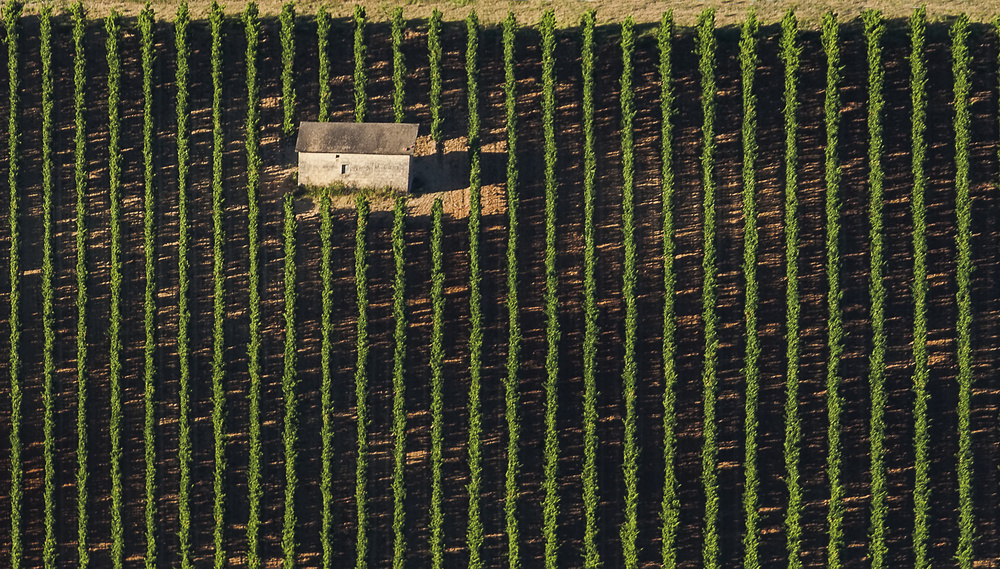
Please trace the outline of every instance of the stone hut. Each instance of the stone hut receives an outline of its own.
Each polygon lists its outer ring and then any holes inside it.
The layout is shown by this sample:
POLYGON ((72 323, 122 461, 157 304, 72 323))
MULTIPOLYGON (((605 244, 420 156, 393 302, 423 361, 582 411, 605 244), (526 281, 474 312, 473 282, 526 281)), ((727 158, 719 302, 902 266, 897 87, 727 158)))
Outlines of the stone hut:
POLYGON ((407 192, 412 181, 411 162, 419 125, 407 123, 357 123, 301 122, 296 147, 298 158, 298 184, 325 187, 341 183, 350 188, 390 188, 398 192, 407 192))

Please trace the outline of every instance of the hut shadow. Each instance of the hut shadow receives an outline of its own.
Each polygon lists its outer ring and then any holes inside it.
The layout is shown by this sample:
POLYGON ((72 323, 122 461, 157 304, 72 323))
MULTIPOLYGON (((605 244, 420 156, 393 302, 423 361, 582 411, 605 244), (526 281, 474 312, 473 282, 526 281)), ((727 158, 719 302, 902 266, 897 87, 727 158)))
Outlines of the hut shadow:
MULTIPOLYGON (((428 155, 414 156, 412 164, 413 180, 411 187, 411 195, 418 195, 431 192, 451 191, 469 188, 470 168, 468 151, 440 152, 428 155)), ((506 178, 507 155, 503 153, 490 153, 482 152, 480 156, 481 184, 486 185, 503 183, 506 178)))

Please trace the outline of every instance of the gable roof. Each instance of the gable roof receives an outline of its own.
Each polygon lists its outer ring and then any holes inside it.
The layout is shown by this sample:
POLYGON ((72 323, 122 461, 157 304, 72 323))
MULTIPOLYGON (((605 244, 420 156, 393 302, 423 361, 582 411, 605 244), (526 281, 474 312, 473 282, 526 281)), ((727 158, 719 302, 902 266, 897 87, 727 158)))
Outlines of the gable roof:
POLYGON ((418 124, 410 123, 344 123, 322 122, 301 122, 297 139, 296 152, 398 155, 410 154, 415 145, 418 131, 418 124))

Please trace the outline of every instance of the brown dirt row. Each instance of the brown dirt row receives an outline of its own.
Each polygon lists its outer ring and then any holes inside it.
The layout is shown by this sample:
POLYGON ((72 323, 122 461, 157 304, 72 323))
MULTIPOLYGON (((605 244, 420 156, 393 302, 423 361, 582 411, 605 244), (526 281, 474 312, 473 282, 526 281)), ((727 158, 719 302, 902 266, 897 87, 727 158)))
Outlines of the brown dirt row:
MULTIPOLYGON (((848 488, 845 560, 861 563, 867 554, 869 355, 865 41, 856 27, 845 28, 841 147, 846 351, 843 367, 844 480, 848 488)), ((945 563, 957 539, 953 168, 950 62, 945 28, 932 27, 930 47, 929 230, 932 448, 932 559, 945 563)), ((685 567, 700 564, 704 509, 700 479, 703 335, 701 328, 702 194, 700 188, 701 109, 693 37, 681 33, 676 42, 676 200, 680 529, 678 558, 685 567)), ((598 354, 601 559, 610 566, 622 563, 618 531, 625 502, 621 475, 623 311, 619 84, 622 63, 615 27, 599 30, 596 126, 598 151, 597 226, 601 345, 598 354)), ((763 346, 759 444, 764 561, 781 564, 784 557, 784 168, 780 69, 773 26, 764 28, 759 85, 760 313, 763 346)), ((887 35, 886 230, 890 408, 887 410, 891 560, 905 566, 912 558, 911 250, 908 67, 905 35, 887 35)), ((825 61, 815 32, 803 34, 800 181, 801 275, 803 349, 800 393, 805 501, 804 563, 822 566, 826 554, 826 348, 822 91, 825 61)), ((582 225, 583 223, 579 39, 561 34, 558 46, 560 565, 576 566, 580 561, 582 523, 582 225)), ((740 100, 736 34, 720 31, 717 171, 720 366, 718 399, 721 546, 727 564, 742 557, 743 329, 740 100)), ((522 462, 520 514, 524 564, 540 564, 544 441, 544 202, 538 34, 526 29, 518 39, 519 156, 522 230, 518 250, 524 343, 521 382, 522 462)), ((662 485, 662 331, 659 120, 655 40, 641 36, 635 58, 639 319, 640 562, 655 565, 659 557, 659 499, 662 485)), ((997 392, 986 378, 997 362, 995 47, 992 37, 978 29, 973 84, 974 306, 977 381, 973 401, 978 560, 991 564, 998 556, 995 512, 997 392)), ((264 23, 260 60, 264 168, 261 196, 263 555, 270 565, 281 559, 284 470, 283 419, 282 193, 287 192, 292 143, 281 135, 278 24, 264 23)), ((248 278, 245 157, 244 30, 236 19, 226 24, 225 157, 227 458, 226 549, 232 565, 243 566, 246 538, 248 278)), ((211 76, 207 67, 210 38, 203 24, 192 27, 192 374, 195 550, 200 564, 212 557, 212 412, 211 76)), ((109 305, 106 78, 102 28, 88 34, 90 543, 93 563, 106 563, 110 554, 107 338, 109 305)), ((158 28, 157 93, 158 477, 161 560, 177 563, 176 153, 171 28, 158 28)), ((71 33, 58 28, 56 62, 57 527, 60 560, 75 560, 75 200, 72 174, 71 33)), ((24 426, 27 563, 38 564, 42 536, 40 83, 37 81, 37 21, 27 20, 22 124, 24 426)), ((132 561, 143 555, 141 94, 136 30, 127 27, 123 113, 126 554, 132 561)), ((392 558, 392 254, 390 213, 373 212, 369 230, 370 563, 387 563, 392 558)), ((458 567, 467 562, 468 235, 465 219, 449 216, 445 224, 445 510, 446 565, 458 567)), ((427 562, 430 436, 430 221, 425 215, 407 219, 407 548, 414 563, 427 562)), ((484 472, 481 504, 488 566, 502 566, 506 558, 502 497, 507 444, 503 417, 507 332, 505 298, 506 212, 498 210, 483 217, 484 472)), ((334 542, 336 563, 351 564, 357 527, 354 513, 356 308, 354 301, 354 213, 336 209, 333 240, 334 542)), ((300 423, 298 560, 305 565, 319 564, 320 297, 318 217, 312 209, 299 216, 298 376, 300 423)), ((497 30, 485 30, 480 40, 483 144, 504 152, 502 44, 497 30)), ((467 126, 463 25, 449 23, 445 34, 445 137, 461 147, 467 126)), ((392 68, 383 62, 390 53, 385 25, 372 25, 371 120, 390 120, 392 68)), ((409 116, 428 123, 426 37, 422 29, 408 33, 409 116)), ((312 120, 317 106, 314 29, 300 29, 298 117, 312 120)), ((334 120, 352 120, 351 61, 333 58, 334 120)), ((10 543, 9 500, 0 501, 0 543, 10 543)), ((333 51, 350 50, 350 33, 332 33, 333 51)), ((9 413, 9 380, 0 381, 0 413, 9 413)), ((6 377, 9 345, 0 337, 0 372, 6 377)), ((0 453, 9 453, 9 422, 0 427, 0 453)), ((0 290, 9 290, 9 275, 0 275, 0 290)), ((0 488, 9 487, 9 468, 0 477, 0 488)))
MULTIPOLYGON (((560 26, 569 27, 577 25, 584 10, 595 9, 603 22, 620 23, 628 16, 645 23, 657 22, 664 11, 673 10, 678 23, 688 26, 694 26, 698 16, 705 8, 715 8, 720 25, 737 25, 743 21, 752 3, 742 0, 715 1, 692 5, 669 1, 647 2, 640 0, 591 0, 585 5, 571 0, 523 1, 513 5, 441 0, 425 0, 418 4, 407 2, 375 2, 371 0, 360 0, 355 3, 364 6, 369 18, 381 21, 389 20, 394 5, 402 5, 408 18, 428 20, 433 9, 442 10, 445 20, 462 20, 474 9, 484 22, 498 23, 512 10, 521 21, 537 23, 545 10, 554 10, 560 26)), ((778 22, 787 10, 794 9, 804 24, 818 30, 824 12, 831 10, 846 18, 856 17, 862 8, 847 0, 829 0, 804 6, 788 0, 777 0, 766 5, 752 5, 764 22, 778 22)), ((986 0, 973 6, 954 0, 934 0, 927 3, 927 12, 932 19, 946 21, 963 13, 969 14, 975 21, 989 22, 1000 9, 995 0, 986 0)), ((86 4, 89 13, 102 19, 113 10, 135 18, 146 4, 132 0, 118 1, 95 0, 86 4)), ((889 17, 901 19, 908 18, 914 7, 910 3, 885 1, 876 6, 889 17)), ((163 0, 152 1, 157 17, 172 21, 176 12, 176 3, 163 0)), ((304 0, 295 6, 299 16, 312 17, 324 3, 317 0, 304 0)), ((272 16, 279 14, 284 3, 276 0, 263 0, 257 3, 262 14, 272 16)), ((353 2, 326 5, 334 17, 350 18, 353 12, 353 2)), ((189 1, 191 13, 196 17, 207 18, 211 3, 204 0, 189 1)), ((39 11, 34 5, 28 5, 25 11, 30 13, 39 11)), ((235 12, 244 8, 240 5, 229 7, 235 12)), ((68 11, 68 6, 57 6, 58 11, 68 11)))

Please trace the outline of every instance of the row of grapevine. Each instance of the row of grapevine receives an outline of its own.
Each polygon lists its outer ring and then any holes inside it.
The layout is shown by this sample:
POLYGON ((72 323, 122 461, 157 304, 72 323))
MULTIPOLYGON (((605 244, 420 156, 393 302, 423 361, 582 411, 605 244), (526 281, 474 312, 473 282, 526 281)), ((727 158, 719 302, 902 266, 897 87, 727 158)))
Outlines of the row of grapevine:
POLYGON ((924 169, 926 158, 927 71, 924 51, 926 39, 926 8, 922 6, 915 10, 910 19, 911 54, 910 59, 911 77, 910 84, 912 108, 911 145, 913 185, 911 196, 911 209, 913 221, 913 243, 914 259, 913 278, 914 326, 913 330, 914 448, 915 461, 913 499, 914 507, 913 553, 915 569, 927 569, 931 566, 928 558, 929 508, 930 489, 929 484, 928 381, 929 377, 927 301, 928 289, 926 201, 925 196, 926 182, 924 169))
POLYGON ((429 103, 431 115, 431 123, 430 132, 431 138, 435 143, 440 144, 442 140, 441 125, 442 120, 441 109, 442 77, 441 78, 442 58, 441 33, 442 25, 442 14, 436 7, 432 12, 429 23, 428 34, 428 44, 430 79, 429 103))
POLYGON ((51 7, 45 6, 42 11, 40 37, 41 47, 42 73, 43 209, 44 214, 43 261, 42 275, 44 346, 43 351, 44 367, 44 458, 45 462, 44 499, 45 540, 43 547, 43 563, 47 569, 55 566, 56 558, 55 523, 55 491, 53 383, 55 370, 54 359, 53 255, 52 198, 52 136, 53 86, 51 32, 51 7))
POLYGON ((783 110, 785 141, 784 167, 785 171, 784 233, 785 241, 786 299, 786 382, 784 452, 786 486, 788 490, 788 500, 784 522, 789 569, 801 569, 802 513, 802 491, 800 483, 799 462, 801 439, 801 427, 798 408, 799 368, 801 345, 799 334, 801 305, 798 282, 799 241, 797 179, 798 156, 797 145, 798 121, 798 81, 801 48, 797 40, 798 24, 794 12, 789 10, 781 21, 780 55, 784 69, 784 106, 783 110))
POLYGON ((155 433, 156 425, 155 400, 156 304, 155 299, 156 291, 155 268, 156 255, 155 240, 155 209, 153 143, 154 120, 153 115, 153 98, 154 16, 153 9, 148 5, 140 12, 139 21, 141 37, 143 88, 143 157, 144 179, 144 206, 143 221, 145 276, 144 307, 145 342, 144 347, 144 448, 145 470, 145 517, 146 549, 145 564, 147 569, 155 569, 157 564, 156 521, 156 487, 155 483, 157 461, 155 433))
POLYGON ((716 57, 715 10, 707 9, 700 14, 697 25, 697 50, 701 83, 701 95, 703 116, 701 165, 704 196, 703 201, 703 264, 702 317, 705 339, 704 365, 702 374, 703 386, 703 424, 702 481, 705 498, 703 553, 703 566, 707 569, 717 569, 719 553, 718 527, 717 439, 716 412, 718 351, 717 280, 716 253, 715 247, 716 227, 714 167, 715 135, 716 57))
POLYGON ((225 426, 224 355, 225 351, 224 334, 225 309, 224 234, 224 205, 222 155, 223 151, 222 100, 222 25, 224 17, 222 8, 213 0, 210 12, 211 38, 211 58, 213 93, 212 113, 213 137, 212 152, 213 284, 213 318, 212 411, 214 447, 213 506, 214 529, 213 536, 215 569, 223 569, 227 558, 224 545, 225 473, 226 465, 225 442, 225 426))
POLYGON ((366 17, 364 8, 359 5, 354 6, 353 20, 355 25, 353 50, 354 58, 354 82, 355 116, 355 122, 364 122, 366 114, 367 95, 366 97, 367 73, 365 63, 367 51, 365 41, 365 29, 366 17))
POLYGON ((545 306, 547 347, 546 356, 544 472, 543 532, 545 564, 545 569, 557 569, 558 538, 557 534, 559 503, 557 474, 558 462, 557 402, 558 354, 559 335, 556 256, 556 213, 557 185, 555 175, 557 148, 555 138, 554 116, 555 112, 555 16, 553 11, 549 10, 544 13, 541 23, 543 97, 542 102, 545 168, 545 225, 546 245, 544 262, 546 279, 545 306))
POLYGON ((443 494, 442 483, 443 421, 442 364, 444 356, 442 342, 444 315, 444 284, 442 244, 443 235, 442 226, 443 205, 441 199, 436 198, 432 208, 432 231, 430 244, 432 261, 431 278, 431 293, 432 327, 430 357, 431 379, 431 472, 430 541, 431 569, 442 569, 444 548, 443 539, 443 515, 442 508, 443 494))
POLYGON ((331 18, 326 5, 321 5, 316 15, 317 31, 319 102, 318 121, 325 122, 329 120, 332 94, 332 88, 330 81, 329 37, 331 18))
POLYGON ((77 348, 76 352, 77 368, 77 474, 76 479, 77 501, 77 521, 78 531, 77 540, 78 566, 83 569, 89 566, 88 538, 88 514, 87 509, 88 497, 87 482, 89 474, 88 468, 87 429, 87 329, 86 316, 87 296, 86 227, 86 200, 87 168, 85 123, 86 57, 83 43, 86 21, 82 0, 72 5, 73 26, 75 131, 74 138, 74 182, 76 193, 76 257, 77 311, 77 348))
POLYGON ((406 200, 399 196, 395 201, 392 231, 392 243, 395 268, 393 287, 394 344, 393 373, 393 406, 394 464, 392 485, 394 505, 393 522, 394 543, 393 569, 404 569, 406 553, 404 530, 405 526, 405 516, 404 503, 406 495, 404 477, 406 458, 405 359, 406 354, 405 275, 405 242, 404 223, 406 211, 406 200))
POLYGON ((955 205, 957 221, 956 251, 957 257, 957 289, 956 300, 958 308, 957 336, 958 376, 958 427, 959 443, 957 473, 959 492, 959 539, 956 557, 960 569, 970 569, 973 565, 973 552, 975 535, 972 488, 973 457, 971 443, 970 407, 973 379, 971 337, 972 316, 971 305, 971 274, 973 269, 971 255, 971 215, 969 147, 970 141, 970 108, 969 93, 971 89, 968 16, 962 15, 951 27, 954 85, 955 131, 956 197, 955 205))
POLYGON ((679 524, 679 484, 676 469, 677 440, 676 389, 678 378, 676 358, 678 353, 676 342, 676 329, 677 325, 675 304, 676 284, 676 272, 674 268, 675 245, 674 206, 674 160, 673 141, 674 137, 673 118, 675 114, 674 101, 672 56, 672 38, 674 30, 673 10, 662 14, 657 36, 659 59, 659 76, 661 87, 661 193, 664 277, 663 336, 662 352, 664 376, 664 388, 663 401, 664 482, 661 509, 661 556, 663 568, 675 569, 677 562, 677 531, 679 524))
POLYGON ((867 46, 868 72, 868 114, 869 148, 868 152, 870 197, 869 211, 870 273, 869 291, 872 304, 870 318, 872 327, 873 345, 869 363, 869 383, 871 394, 870 442, 871 478, 871 501, 869 554, 873 569, 884 569, 887 550, 885 540, 887 507, 887 488, 885 458, 885 409, 887 402, 885 387, 885 360, 886 348, 885 313, 886 291, 884 280, 885 270, 883 226, 884 176, 881 163, 883 149, 882 132, 882 121, 884 73, 881 43, 884 32, 883 16, 877 10, 869 9, 862 12, 867 46))
POLYGON ((634 119, 636 112, 632 82, 635 41, 634 21, 630 15, 624 21, 621 32, 622 72, 620 90, 622 122, 621 129, 622 167, 623 173, 622 196, 622 225, 624 256, 622 295, 625 307, 624 359, 622 375, 622 389, 625 409, 623 447, 623 477, 625 485, 625 518, 620 530, 625 568, 636 569, 638 562, 636 547, 638 532, 637 510, 638 504, 637 472, 638 468, 638 452, 636 439, 637 367, 635 348, 637 332, 637 314, 636 283, 637 279, 634 200, 635 182, 635 163, 634 119))
POLYGON ((106 39, 106 56, 109 69, 107 79, 108 90, 107 99, 109 119, 109 141, 108 145, 111 249, 110 268, 110 315, 108 332, 110 337, 109 380, 111 391, 110 435, 111 439, 111 503, 112 565, 117 569, 122 566, 124 554, 124 529, 122 517, 123 499, 122 495, 123 487, 121 468, 122 443, 121 438, 121 427, 123 420, 122 397, 122 344, 121 331, 122 323, 121 304, 122 270, 121 218, 122 212, 121 183, 121 126, 120 109, 121 99, 120 86, 122 73, 119 49, 120 24, 118 14, 113 10, 105 19, 106 39))
POLYGON ((826 210, 826 268, 828 288, 827 295, 828 312, 827 327, 828 361, 827 365, 826 396, 828 419, 828 452, 826 468, 830 494, 827 517, 828 542, 826 564, 831 569, 839 569, 841 565, 841 551, 843 544, 844 489, 841 479, 841 414, 842 410, 840 361, 844 350, 840 278, 841 255, 839 247, 840 223, 840 186, 841 174, 837 151, 840 105, 839 93, 841 73, 839 35, 839 28, 836 17, 831 11, 823 15, 821 42, 827 59, 825 100, 824 105, 826 136, 825 154, 826 210))
POLYGON ((294 67, 295 51, 295 13, 294 4, 289 1, 283 4, 279 17, 280 23, 280 35, 282 50, 282 69, 281 73, 282 89, 283 116, 282 131, 287 136, 294 132, 294 118, 296 98, 296 93, 294 85, 295 73, 294 67))
POLYGON ((403 122, 405 118, 405 101, 404 94, 406 69, 402 46, 404 30, 403 7, 396 7, 393 11, 391 17, 391 35, 393 58, 393 109, 395 122, 403 122))
POLYGON ((295 505, 295 494, 298 483, 296 469, 298 430, 298 408, 297 393, 295 316, 296 304, 296 245, 295 241, 296 221, 294 209, 294 195, 290 192, 285 194, 283 201, 284 217, 283 243, 284 247, 284 314, 285 336, 283 362, 282 388, 285 408, 283 440, 284 438, 285 492, 282 543, 284 569, 295 569, 295 528, 296 524, 295 505))
POLYGON ((176 61, 175 79, 176 89, 176 119, 178 217, 178 292, 177 297, 178 317, 177 345, 179 377, 178 440, 179 487, 178 492, 178 534, 181 569, 192 569, 193 565, 190 529, 191 525, 191 468, 192 464, 190 403, 190 324, 191 314, 189 306, 190 274, 190 224, 187 193, 190 162, 190 151, 188 117, 188 97, 189 81, 187 32, 190 20, 187 2, 182 2, 178 8, 174 25, 176 61))
POLYGON ((55 529, 55 412, 54 408, 55 344, 53 241, 53 163, 52 154, 53 120, 52 15, 50 5, 42 8, 40 27, 40 43, 42 90, 42 158, 43 222, 44 229, 43 244, 42 279, 44 346, 43 350, 44 448, 44 513, 45 535, 42 553, 44 569, 54 569, 57 559, 55 529))
POLYGON ((367 363, 369 350, 367 312, 368 314, 366 232, 370 205, 364 197, 359 196, 356 201, 357 219, 355 250, 355 278, 357 305, 358 309, 356 350, 357 358, 355 373, 357 439, 358 451, 356 466, 356 480, 355 499, 357 514, 356 569, 367 569, 368 543, 367 539, 368 523, 367 499, 368 456, 367 429, 369 420, 367 402, 367 363))
POLYGON ((248 374, 250 378, 249 401, 249 438, 250 448, 247 480, 248 488, 249 513, 247 527, 247 550, 248 565, 253 569, 261 568, 260 547, 260 504, 263 492, 261 478, 262 442, 260 410, 260 393, 261 375, 260 352, 261 323, 260 306, 259 215, 258 192, 261 162, 259 155, 259 113, 260 101, 257 74, 257 52, 260 39, 260 27, 256 2, 248 2, 242 15, 245 30, 246 46, 245 60, 246 66, 247 109, 244 144, 247 162, 248 236, 248 266, 249 341, 247 349, 248 359, 248 374))
POLYGON ((518 188, 516 84, 515 42, 518 26, 514 13, 509 12, 503 23, 505 112, 507 140, 507 167, 506 190, 508 221, 507 260, 507 275, 508 347, 505 382, 505 418, 508 432, 504 507, 508 549, 508 569, 520 569, 519 533, 517 512, 520 466, 520 421, 518 412, 521 335, 519 312, 517 251, 519 228, 518 222, 519 192, 518 188))
POLYGON ((331 358, 333 350, 332 293, 332 235, 331 202, 329 194, 325 192, 321 195, 320 206, 320 229, 321 249, 320 272, 322 284, 322 303, 321 326, 322 331, 321 350, 321 411, 322 471, 320 485, 322 504, 322 522, 320 536, 323 552, 322 568, 329 569, 333 564, 333 551, 332 542, 334 521, 332 508, 333 494, 332 482, 333 476, 333 433, 332 422, 333 404, 332 395, 333 381, 331 369, 331 358))
POLYGON ((584 461, 582 474, 584 513, 584 569, 597 569, 600 565, 600 557, 597 545, 597 509, 599 502, 597 479, 597 451, 596 366, 597 344, 599 335, 595 277, 596 253, 594 214, 596 163, 594 121, 594 35, 596 19, 595 11, 591 10, 582 15, 581 26, 583 30, 581 59, 583 82, 582 90, 583 112, 584 158, 584 307, 585 326, 583 352, 584 407, 583 417, 584 461))
POLYGON ((483 333, 481 318, 482 311, 480 286, 481 272, 479 261, 480 252, 479 247, 481 232, 480 130, 478 78, 478 46, 480 26, 476 12, 472 10, 466 20, 467 32, 466 65, 467 77, 469 124, 468 140, 470 167, 469 222, 469 272, 470 318, 469 359, 470 381, 468 406, 469 420, 468 432, 469 494, 467 537, 470 569, 481 569, 483 561, 481 554, 484 532, 480 515, 482 464, 481 449, 482 437, 480 401, 483 333))
POLYGON ((759 568, 760 525, 758 489, 760 484, 757 464, 757 435, 758 427, 757 410, 760 386, 759 363, 761 352, 756 312, 759 304, 757 274, 758 229, 757 218, 755 164, 758 149, 756 135, 757 127, 756 98, 753 92, 758 61, 757 47, 758 21, 752 7, 741 28, 740 51, 741 83, 743 112, 742 129, 742 170, 743 192, 742 196, 743 232, 743 272, 745 280, 745 293, 744 314, 746 346, 743 374, 745 379, 745 424, 743 505, 745 520, 745 528, 743 540, 745 569, 759 568))
POLYGON ((22 4, 16 0, 9 0, 4 7, 4 21, 8 51, 9 93, 8 150, 8 185, 10 197, 8 219, 10 230, 10 254, 9 259, 10 281, 10 312, 9 321, 10 333, 9 364, 11 409, 10 452, 11 484, 10 491, 11 513, 11 568, 21 567, 23 553, 22 530, 23 473, 21 431, 22 380, 21 376, 20 343, 21 332, 20 313, 20 229, 19 199, 20 131, 18 120, 20 82, 18 44, 22 4))

